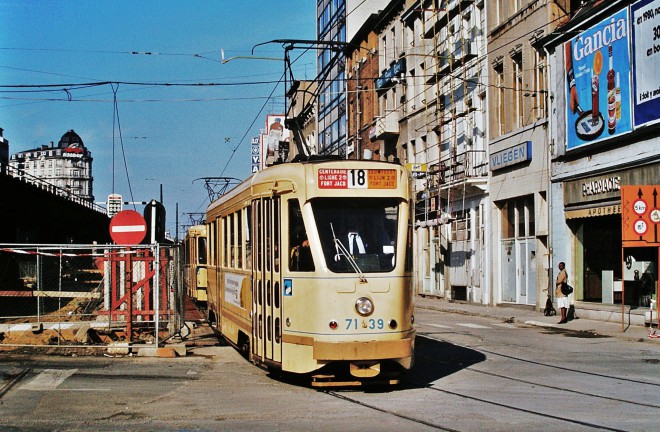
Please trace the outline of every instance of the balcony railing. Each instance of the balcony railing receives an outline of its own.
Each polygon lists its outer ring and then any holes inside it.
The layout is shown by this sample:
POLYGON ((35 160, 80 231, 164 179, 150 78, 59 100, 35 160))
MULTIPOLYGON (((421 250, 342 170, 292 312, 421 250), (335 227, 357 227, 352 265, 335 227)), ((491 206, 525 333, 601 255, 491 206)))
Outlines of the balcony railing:
POLYGON ((34 186, 50 193, 56 195, 83 206, 91 209, 100 213, 107 214, 106 209, 96 204, 92 201, 82 198, 74 194, 69 190, 58 187, 40 178, 31 175, 22 170, 9 165, 0 164, 0 172, 15 178, 20 181, 34 186))
POLYGON ((469 150, 464 152, 449 156, 442 159, 439 164, 439 175, 442 183, 453 183, 464 180, 487 177, 488 173, 488 159, 486 150, 469 150))

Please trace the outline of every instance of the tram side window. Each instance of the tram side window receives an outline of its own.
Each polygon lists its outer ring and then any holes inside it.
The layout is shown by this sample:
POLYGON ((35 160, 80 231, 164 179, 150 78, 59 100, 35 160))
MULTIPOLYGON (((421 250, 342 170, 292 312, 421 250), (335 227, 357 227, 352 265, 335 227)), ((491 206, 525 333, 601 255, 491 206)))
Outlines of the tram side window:
POLYGON ((300 207, 298 199, 292 199, 288 201, 289 224, 288 228, 290 253, 289 254, 289 271, 314 271, 315 269, 300 207))
POLYGON ((235 224, 234 222, 235 214, 231 214, 228 216, 229 224, 229 242, 230 264, 231 269, 236 267, 236 254, 235 231, 235 224))
POLYGON ((206 242, 206 237, 199 237, 197 238, 198 260, 198 264, 207 264, 206 242))
POLYGON ((207 225, 207 231, 209 243, 209 253, 210 263, 214 266, 218 264, 217 260, 219 256, 218 254, 217 245, 216 234, 217 230, 216 229, 217 223, 214 219, 212 222, 207 225))
POLYGON ((279 272, 280 270, 280 229, 280 197, 273 197, 273 234, 274 256, 274 271, 279 272))
POLYGON ((222 235, 220 240, 222 247, 223 256, 222 257, 222 266, 227 268, 228 264, 229 251, 228 248, 228 226, 229 222, 227 217, 222 218, 222 235))
POLYGON ((243 264, 243 229, 244 225, 242 222, 242 216, 243 214, 241 210, 236 211, 237 238, 237 259, 236 268, 242 268, 243 264))
POLYGON ((251 234, 252 212, 252 208, 253 207, 249 206, 245 208, 244 226, 245 248, 245 264, 247 269, 252 269, 252 253, 251 234))
POLYGON ((265 270, 270 272, 271 268, 272 258, 271 254, 272 232, 272 220, 271 216, 272 208, 272 201, 269 197, 263 200, 263 217, 265 229, 264 243, 265 247, 265 270))
POLYGON ((262 224, 263 218, 262 220, 261 214, 262 208, 261 201, 257 200, 258 201, 254 201, 255 211, 255 222, 256 242, 255 246, 256 256, 256 270, 261 272, 262 268, 262 264, 263 252, 261 246, 263 242, 262 224))

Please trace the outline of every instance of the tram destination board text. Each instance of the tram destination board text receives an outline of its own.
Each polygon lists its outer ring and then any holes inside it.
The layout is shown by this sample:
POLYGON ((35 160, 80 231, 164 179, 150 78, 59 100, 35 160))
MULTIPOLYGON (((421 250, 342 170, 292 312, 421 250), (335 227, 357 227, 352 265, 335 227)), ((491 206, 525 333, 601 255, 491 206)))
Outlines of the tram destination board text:
POLYGON ((318 169, 318 187, 321 189, 395 189, 397 186, 397 171, 388 169, 318 169))

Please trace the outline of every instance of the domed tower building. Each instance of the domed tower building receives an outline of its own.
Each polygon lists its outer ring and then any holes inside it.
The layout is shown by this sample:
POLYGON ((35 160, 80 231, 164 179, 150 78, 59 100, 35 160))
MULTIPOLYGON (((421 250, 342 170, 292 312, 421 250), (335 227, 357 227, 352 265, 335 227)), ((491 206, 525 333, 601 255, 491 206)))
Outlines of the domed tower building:
POLYGON ((52 141, 50 146, 44 145, 39 148, 24 151, 11 155, 9 163, 14 176, 30 178, 36 178, 51 184, 57 188, 57 193, 70 196, 74 196, 86 201, 94 203, 92 165, 93 159, 91 153, 84 145, 83 141, 75 131, 69 130, 61 138, 56 147, 52 141))

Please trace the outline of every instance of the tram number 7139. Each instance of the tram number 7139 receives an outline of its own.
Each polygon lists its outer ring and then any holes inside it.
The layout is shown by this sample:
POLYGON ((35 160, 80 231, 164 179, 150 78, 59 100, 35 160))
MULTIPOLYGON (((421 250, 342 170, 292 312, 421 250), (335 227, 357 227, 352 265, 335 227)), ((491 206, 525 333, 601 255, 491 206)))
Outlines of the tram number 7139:
MULTIPOLYGON (((376 319, 372 318, 370 319, 366 319, 362 321, 362 327, 366 329, 373 330, 377 330, 375 329, 382 330, 384 327, 384 319, 376 319)), ((358 330, 358 318, 345 318, 346 326, 346 330, 358 330)))

